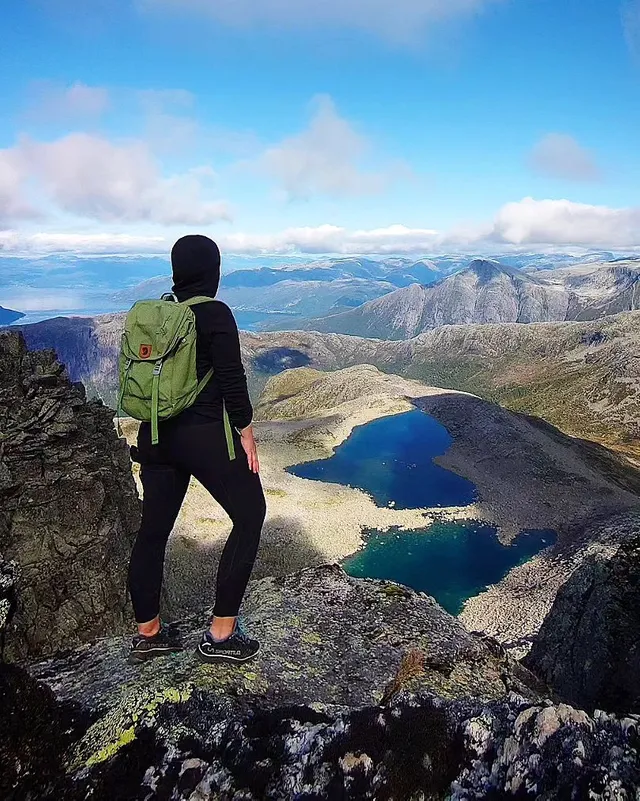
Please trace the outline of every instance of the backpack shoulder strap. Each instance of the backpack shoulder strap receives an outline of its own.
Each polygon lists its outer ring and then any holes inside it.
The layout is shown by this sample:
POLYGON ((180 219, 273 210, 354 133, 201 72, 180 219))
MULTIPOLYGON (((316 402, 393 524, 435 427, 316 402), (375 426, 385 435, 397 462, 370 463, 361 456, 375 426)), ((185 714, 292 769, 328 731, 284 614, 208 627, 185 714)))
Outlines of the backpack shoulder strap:
MULTIPOLYGON (((225 435, 230 461, 236 460, 235 444, 233 438, 232 429, 229 416, 226 408, 226 404, 223 398, 223 418, 225 435)), ((198 296, 184 301, 184 304, 190 307, 208 302, 218 302, 217 299, 204 296, 198 296)), ((199 383, 197 390, 197 396, 202 392, 214 375, 214 371, 212 367, 202 379, 199 383)))
POLYGON ((210 297, 202 296, 197 296, 184 301, 183 300, 184 305, 191 307, 205 303, 215 301, 215 299, 210 297))

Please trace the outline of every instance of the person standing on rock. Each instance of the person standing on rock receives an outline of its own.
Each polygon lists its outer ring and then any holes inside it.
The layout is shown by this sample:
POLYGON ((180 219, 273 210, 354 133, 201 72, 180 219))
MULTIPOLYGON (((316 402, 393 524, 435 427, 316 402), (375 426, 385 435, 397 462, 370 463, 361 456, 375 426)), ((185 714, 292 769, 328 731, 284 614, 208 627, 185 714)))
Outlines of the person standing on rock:
POLYGON ((265 499, 259 475, 259 464, 252 424, 253 414, 241 352, 237 325, 229 307, 214 299, 219 287, 221 258, 217 244, 203 235, 188 235, 177 241, 172 250, 173 294, 179 303, 198 298, 198 304, 192 306, 196 322, 196 356, 198 380, 205 385, 193 404, 173 418, 159 422, 155 436, 158 444, 152 444, 152 425, 146 421, 140 424, 137 448, 132 448, 132 458, 141 464, 140 474, 144 492, 142 522, 130 559, 129 587, 139 632, 132 642, 130 660, 137 662, 184 649, 172 630, 161 625, 159 609, 166 546, 193 475, 228 513, 234 525, 221 556, 218 570, 216 600, 210 629, 204 633, 196 652, 206 662, 245 662, 258 654, 260 644, 243 633, 237 625, 238 612, 255 562, 266 511, 265 499), (214 375, 206 382, 211 369, 214 375))

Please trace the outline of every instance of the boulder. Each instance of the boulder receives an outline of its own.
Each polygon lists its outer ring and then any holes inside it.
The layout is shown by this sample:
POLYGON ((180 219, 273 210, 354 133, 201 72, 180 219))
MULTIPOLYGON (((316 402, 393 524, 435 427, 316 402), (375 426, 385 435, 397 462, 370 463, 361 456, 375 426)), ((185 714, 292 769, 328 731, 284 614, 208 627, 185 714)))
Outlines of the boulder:
POLYGON ((6 631, 6 657, 27 658, 49 655, 101 636, 122 632, 130 619, 127 599, 126 576, 128 556, 139 522, 140 504, 130 467, 127 444, 118 438, 113 426, 113 413, 99 401, 87 401, 83 386, 72 383, 52 351, 28 352, 21 334, 3 331, 0 335, 0 552, 8 562, 14 561, 20 570, 20 592, 14 616, 6 631))
POLYGON ((568 701, 588 710, 598 708, 613 712, 640 712, 640 516, 635 516, 634 532, 620 531, 621 546, 613 556, 594 554, 578 569, 561 589, 525 662, 527 666, 536 671, 568 701))

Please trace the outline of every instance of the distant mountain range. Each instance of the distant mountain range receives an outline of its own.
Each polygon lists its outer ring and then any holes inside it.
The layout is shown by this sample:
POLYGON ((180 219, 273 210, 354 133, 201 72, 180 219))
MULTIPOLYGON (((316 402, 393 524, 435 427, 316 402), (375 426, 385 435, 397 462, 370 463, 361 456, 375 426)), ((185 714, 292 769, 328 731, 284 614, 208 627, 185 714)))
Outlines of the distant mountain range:
POLYGON ((570 268, 537 272, 536 276, 552 285, 561 286, 572 294, 568 315, 569 319, 584 320, 594 319, 623 311, 640 310, 640 261, 626 260, 616 260, 608 263, 583 265, 570 268))
MULTIPOLYGON (((391 292, 416 284, 431 285, 467 268, 474 259, 493 261, 524 271, 534 279, 540 271, 545 283, 556 283, 551 276, 553 271, 564 272, 575 266, 620 261, 622 254, 604 253, 532 253, 498 254, 489 258, 463 254, 433 254, 428 257, 352 256, 257 255, 253 256, 223 255, 223 275, 221 295, 239 313, 239 323, 248 330, 273 330, 295 327, 299 320, 338 315, 391 292)), ((0 286, 4 291, 5 306, 21 308, 32 322, 60 315, 79 314, 93 315, 128 309, 138 299, 160 296, 171 287, 169 256, 130 255, 126 256, 57 254, 28 257, 9 256, 0 252, 0 286), (24 308, 15 300, 20 297, 24 308)))
POLYGON ((391 340, 407 339, 444 325, 503 323, 524 323, 595 319, 606 315, 640 308, 640 262, 630 261, 592 264, 554 270, 526 271, 495 261, 478 259, 473 261, 467 268, 428 286, 416 284, 398 290, 351 310, 319 319, 303 320, 296 326, 303 329, 391 340))
POLYGON ((392 340, 409 338, 442 325, 513 322, 524 323, 562 320, 566 318, 571 296, 560 286, 547 284, 521 270, 488 260, 475 260, 465 269, 430 286, 415 284, 369 302, 356 309, 319 320, 310 320, 301 325, 305 329, 392 340))
MULTIPOLYGON (((338 258, 299 264, 284 264, 276 267, 268 266, 252 269, 241 269, 222 273, 221 292, 229 295, 237 290, 267 289, 282 283, 327 284, 354 280, 382 285, 387 292, 416 283, 429 284, 446 275, 434 263, 426 260, 414 261, 403 259, 393 259, 382 261, 351 258, 338 258)), ((117 303, 131 303, 143 298, 156 297, 170 290, 172 281, 168 274, 154 277, 113 294, 111 299, 117 303)), ((264 303, 262 294, 245 292, 243 297, 264 303)))
POLYGON ((9 325, 26 316, 23 313, 9 309, 0 306, 0 325, 9 325))
MULTIPOLYGON (((229 286, 229 280, 233 275, 226 277, 217 297, 236 311, 252 311, 306 318, 339 313, 358 306, 368 301, 392 292, 397 287, 385 281, 350 277, 327 280, 305 280, 289 279, 261 287, 229 286)), ((171 278, 158 277, 145 282, 131 290, 119 293, 113 298, 113 304, 125 308, 140 299, 158 297, 171 290, 171 278)))
MULTIPOLYGON (((224 274, 219 297, 237 311, 270 315, 251 324, 259 330, 288 330, 296 328, 388 339, 404 339, 441 325, 504 322, 532 322, 593 318, 609 313, 637 308, 634 261, 601 263, 593 253, 588 263, 575 265, 575 257, 547 257, 529 253, 503 261, 452 257, 415 261, 403 258, 377 260, 361 258, 334 258, 303 263, 286 263, 278 266, 268 265, 254 269, 238 269, 224 274), (609 270, 605 277, 599 270, 609 270), (518 261, 525 269, 513 265, 518 261)), ((126 308, 139 299, 160 296, 172 288, 169 274, 149 279, 110 296, 105 308, 126 308)))
POLYGON ((240 287, 261 287, 270 286, 284 280, 291 281, 333 281, 354 278, 386 282, 396 287, 404 287, 417 282, 427 284, 436 281, 445 274, 433 261, 425 260, 413 262, 405 259, 393 259, 380 261, 358 258, 344 258, 314 262, 300 266, 289 265, 276 269, 268 267, 255 270, 239 270, 227 275, 223 282, 225 288, 240 287))

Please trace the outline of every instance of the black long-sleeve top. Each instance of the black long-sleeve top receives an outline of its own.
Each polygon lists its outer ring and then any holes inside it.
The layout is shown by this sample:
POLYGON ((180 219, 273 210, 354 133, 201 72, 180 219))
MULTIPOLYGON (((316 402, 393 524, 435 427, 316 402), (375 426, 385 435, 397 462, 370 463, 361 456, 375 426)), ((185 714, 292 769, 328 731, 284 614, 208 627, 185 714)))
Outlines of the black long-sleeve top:
MULTIPOLYGON (((213 300, 191 306, 196 318, 197 332, 197 373, 200 381, 212 367, 215 374, 193 406, 184 411, 178 418, 196 422, 223 421, 223 399, 233 427, 242 430, 252 422, 253 411, 247 388, 246 374, 242 363, 238 329, 231 310, 222 301, 213 300)), ((221 255, 217 245, 210 238, 200 235, 188 235, 178 240, 172 250, 171 256, 175 298, 181 302, 197 297, 215 298, 220 280, 221 255)))
POLYGON ((200 381, 213 366, 214 376, 194 404, 180 415, 181 419, 196 422, 223 421, 223 398, 232 426, 240 430, 247 427, 253 420, 253 410, 248 391, 245 369, 242 362, 238 328, 232 312, 228 306, 220 301, 214 300, 191 307, 196 317, 197 335, 197 373, 200 381))

